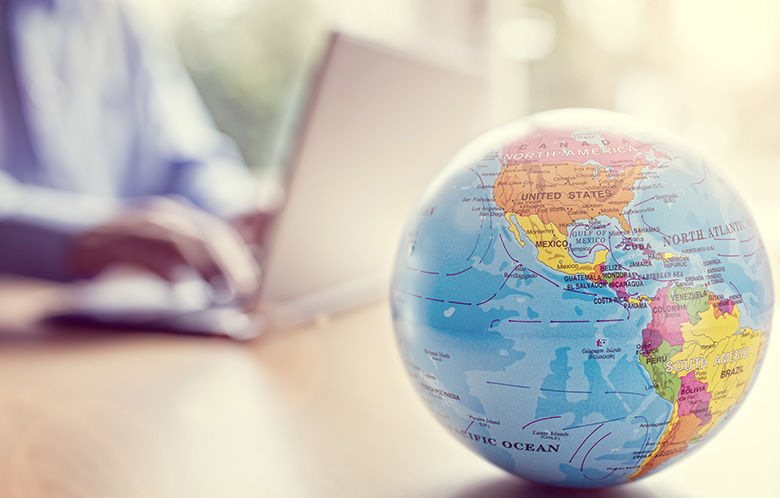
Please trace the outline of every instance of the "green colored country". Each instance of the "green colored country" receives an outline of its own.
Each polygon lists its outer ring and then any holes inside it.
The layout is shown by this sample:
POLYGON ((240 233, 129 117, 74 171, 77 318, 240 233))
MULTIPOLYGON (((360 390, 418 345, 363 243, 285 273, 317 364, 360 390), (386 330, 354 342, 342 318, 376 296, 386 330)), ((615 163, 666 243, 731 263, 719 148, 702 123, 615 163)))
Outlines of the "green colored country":
POLYGON ((639 357, 639 361, 648 372, 653 383, 656 391, 660 396, 672 403, 676 403, 681 386, 681 379, 673 373, 666 372, 665 367, 666 362, 675 354, 682 350, 682 345, 672 346, 665 340, 659 347, 649 352, 646 357, 643 353, 639 357))
POLYGON ((608 285, 611 285, 616 279, 626 277, 626 273, 618 272, 616 273, 607 273, 602 275, 602 278, 606 281, 608 285))
POLYGON ((681 305, 686 306, 691 324, 696 325, 700 320, 699 313, 703 312, 709 309, 710 305, 709 300, 709 293, 706 287, 702 286, 691 289, 678 285, 671 289, 670 296, 671 301, 681 305))

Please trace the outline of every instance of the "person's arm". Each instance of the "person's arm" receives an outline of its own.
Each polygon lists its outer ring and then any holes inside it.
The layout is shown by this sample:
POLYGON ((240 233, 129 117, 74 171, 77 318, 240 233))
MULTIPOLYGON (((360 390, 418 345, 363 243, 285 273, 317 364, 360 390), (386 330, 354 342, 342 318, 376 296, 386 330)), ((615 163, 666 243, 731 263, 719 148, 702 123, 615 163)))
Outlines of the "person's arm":
POLYGON ((161 166, 169 172, 162 194, 182 196, 203 210, 227 221, 234 227, 253 250, 264 245, 266 235, 274 215, 280 206, 283 195, 280 185, 267 181, 260 186, 256 177, 247 167, 233 141, 218 130, 172 44, 155 33, 144 30, 128 16, 126 27, 133 67, 138 87, 147 89, 139 94, 139 101, 143 103, 148 122, 145 128, 151 133, 147 137, 154 143, 161 166))
POLYGON ((226 299, 233 298, 247 309, 255 304, 260 276, 260 271, 237 231, 221 220, 174 198, 152 197, 123 202, 37 186, 22 184, 0 172, 0 273, 20 275, 62 281, 69 281, 93 276, 116 264, 126 264, 142 268, 174 282, 182 268, 194 271, 213 286, 226 299))
POLYGON ((257 209, 260 204, 257 178, 246 166, 240 153, 232 140, 217 129, 194 84, 176 52, 174 45, 159 34, 145 29, 128 15, 126 27, 126 36, 130 54, 130 65, 138 92, 137 99, 145 115, 144 129, 146 133, 143 139, 152 144, 161 168, 167 170, 167 180, 160 193, 179 195, 188 199, 201 209, 227 220, 257 209))
MULTIPOLYGON (((0 174, 0 272, 63 280, 90 276, 115 263, 132 263, 171 279, 173 266, 189 266, 213 284, 221 280, 237 295, 250 295, 257 286, 258 271, 231 225, 205 212, 225 217, 253 211, 255 182, 223 136, 213 128, 189 81, 173 59, 167 70, 162 58, 147 57, 127 25, 124 43, 118 42, 111 47, 124 47, 114 56, 127 58, 127 66, 105 67, 107 77, 119 74, 130 79, 118 83, 113 80, 90 82, 96 90, 85 95, 99 95, 116 83, 120 107, 106 107, 106 130, 93 144, 103 161, 93 161, 70 187, 36 185, 36 175, 24 174, 30 181, 16 180, 10 171, 35 171, 32 163, 28 169, 18 164, 5 165, 9 172, 0 174), (99 196, 86 195, 93 185, 84 183, 92 173, 106 181, 102 165, 114 174, 116 181, 99 196), (113 143, 111 130, 130 134, 113 143), (186 198, 182 203, 169 199, 186 198)), ((41 178, 72 173, 92 156, 78 156, 69 163, 46 163, 41 178)), ((24 84, 41 75, 33 63, 21 56, 24 84)), ((34 132, 47 123, 45 114, 38 112, 26 115, 34 132)), ((59 153, 58 147, 45 147, 43 158, 71 157, 59 153)), ((45 137, 57 141, 57 134, 35 133, 37 147, 45 137)), ((34 45, 35 37, 24 29, 26 45, 34 45)), ((111 23, 98 25, 110 31, 111 23)), ((102 12, 110 22, 110 11, 102 12)), ((111 31, 121 37, 121 29, 111 31)))
POLYGON ((257 303, 260 278, 260 270, 248 247, 236 229, 222 220, 190 205, 185 199, 155 197, 137 205, 128 207, 111 220, 83 233, 76 237, 72 251, 74 268, 81 274, 95 274, 115 264, 128 264, 143 268, 173 282, 194 272, 211 285, 216 302, 223 303, 234 302, 247 309, 252 309, 257 303))
POLYGON ((0 272, 61 281, 75 280, 80 274, 73 265, 71 251, 75 240, 78 235, 113 218, 122 207, 118 201, 73 193, 61 190, 20 183, 0 171, 0 272))

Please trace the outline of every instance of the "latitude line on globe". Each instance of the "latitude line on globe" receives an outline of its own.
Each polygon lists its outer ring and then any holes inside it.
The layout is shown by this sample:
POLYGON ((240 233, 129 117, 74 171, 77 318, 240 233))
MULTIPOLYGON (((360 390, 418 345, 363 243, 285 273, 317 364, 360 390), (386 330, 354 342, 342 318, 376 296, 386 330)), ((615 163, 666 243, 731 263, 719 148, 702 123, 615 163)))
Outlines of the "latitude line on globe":
MULTIPOLYGON (((496 297, 498 293, 494 293, 490 298, 477 303, 473 303, 451 300, 447 300, 425 296, 398 289, 398 292, 416 298, 434 302, 442 303, 455 304, 467 306, 475 305, 479 306, 487 303, 496 297)), ((629 316, 623 319, 610 319, 584 320, 548 320, 552 324, 579 324, 594 323, 621 322, 630 319, 630 310, 629 316)), ((529 324, 540 323, 545 323, 541 320, 530 320, 509 319, 505 320, 510 323, 525 323, 529 324)), ((595 296, 598 294, 583 293, 595 296)))
POLYGON ((753 229, 728 237, 724 228, 709 246, 683 237, 687 230, 737 223, 740 231, 753 225, 749 213, 721 180, 700 156, 648 132, 615 126, 585 114, 581 117, 554 114, 480 144, 482 159, 470 151, 448 168, 423 200, 429 211, 413 214, 403 240, 411 250, 398 252, 392 307, 397 339, 413 383, 439 420, 469 442, 470 449, 511 472, 541 482, 568 487, 602 487, 637 480, 673 463, 715 429, 741 400, 764 352, 769 334, 768 312, 772 304, 766 247, 753 229), (431 377, 450 390, 438 389, 419 377, 436 369, 431 377), (489 384, 528 390, 524 395, 493 389, 489 384), (529 445, 532 436, 555 440, 555 444, 529 445), (567 391, 570 385, 592 385, 597 390, 567 391), (499 423, 501 440, 486 438, 499 423), (487 417, 474 417, 474 399, 487 417), (430 270, 404 271, 403 263, 430 270), (685 359, 668 371, 669 359, 685 359), (618 305, 627 312, 624 318, 603 318, 620 314, 618 305), (491 451, 498 441, 509 451, 491 451), (528 386, 508 382, 528 378, 528 386), (744 299, 734 284, 748 291, 744 299), (534 426, 533 435, 519 431, 534 426), (541 278, 557 289, 543 287, 541 278), (500 238, 503 255, 494 240, 500 238))

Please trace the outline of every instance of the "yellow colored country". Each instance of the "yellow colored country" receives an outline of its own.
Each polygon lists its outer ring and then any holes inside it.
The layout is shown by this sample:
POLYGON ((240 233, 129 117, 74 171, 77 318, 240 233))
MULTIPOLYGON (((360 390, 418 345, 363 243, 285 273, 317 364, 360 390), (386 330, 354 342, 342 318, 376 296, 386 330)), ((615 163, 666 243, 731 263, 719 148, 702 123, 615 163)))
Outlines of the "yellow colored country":
POLYGON ((710 299, 710 308, 698 314, 700 319, 696 324, 686 323, 682 326, 684 345, 683 349, 669 358, 665 365, 666 375, 674 375, 682 379, 694 371, 698 387, 703 385, 706 391, 684 397, 682 391, 675 404, 671 419, 655 450, 647 456, 629 480, 640 477, 670 458, 687 449, 688 445, 697 443, 709 433, 744 395, 764 349, 766 337, 763 331, 747 328, 739 329, 739 311, 735 305, 731 313, 719 311, 717 299, 710 299), (681 405, 685 402, 689 403, 685 415, 680 415, 681 405), (690 412, 691 404, 698 409, 696 414, 690 412), (706 409, 702 411, 702 403, 706 403, 706 409))
POLYGON ((711 303, 709 309, 698 314, 700 319, 695 325, 690 322, 683 323, 681 330, 686 346, 691 342, 696 342, 706 347, 717 342, 726 337, 735 333, 739 330, 739 319, 740 313, 736 306, 731 314, 718 312, 717 303, 711 303))
MULTIPOLYGON (((702 357, 706 359, 706 366, 696 370, 696 380, 707 384, 707 392, 712 395, 709 404, 710 419, 703 424, 696 435, 700 438, 704 436, 712 430, 733 405, 739 402, 751 380, 754 371, 763 350, 765 342, 765 336, 763 332, 746 328, 739 333, 731 335, 717 342, 713 348, 708 348, 702 357)), ((671 359, 676 361, 676 357, 684 353, 685 349, 671 359)), ((689 373, 681 371, 680 376, 689 373)), ((701 360, 700 365, 705 362, 701 360)))
POLYGON ((692 414, 680 416, 676 405, 664 432, 653 450, 643 461, 636 471, 628 477, 628 481, 632 481, 642 477, 666 461, 687 451, 689 443, 697 433, 700 421, 696 416, 692 414))
POLYGON ((520 235, 521 229, 530 240, 538 248, 538 258, 540 262, 553 269, 573 275, 581 273, 589 274, 600 273, 602 264, 606 263, 608 249, 603 249, 596 252, 593 263, 581 263, 574 261, 568 250, 567 238, 559 230, 554 222, 544 223, 538 215, 520 216, 509 213, 505 217, 509 224, 509 228, 521 246, 525 245, 520 235))

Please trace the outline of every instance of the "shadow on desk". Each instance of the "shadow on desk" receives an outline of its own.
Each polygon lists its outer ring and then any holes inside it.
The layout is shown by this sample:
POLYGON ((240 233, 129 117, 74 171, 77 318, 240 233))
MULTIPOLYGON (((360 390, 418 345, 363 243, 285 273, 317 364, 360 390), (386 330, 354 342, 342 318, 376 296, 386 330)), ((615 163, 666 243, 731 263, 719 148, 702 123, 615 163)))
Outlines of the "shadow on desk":
POLYGON ((482 483, 453 495, 452 498, 576 498, 656 498, 646 492, 633 489, 630 485, 599 489, 571 489, 554 487, 536 483, 511 476, 482 483))
POLYGON ((183 331, 171 332, 164 329, 157 330, 151 329, 147 330, 139 329, 93 325, 63 325, 42 321, 32 323, 25 328, 6 328, 0 327, 0 348, 4 349, 13 348, 35 348, 50 349, 76 347, 80 345, 107 343, 124 340, 131 340, 133 336, 156 339, 160 341, 175 340, 175 336, 190 337, 204 341, 215 340, 228 342, 227 338, 222 335, 183 331))

